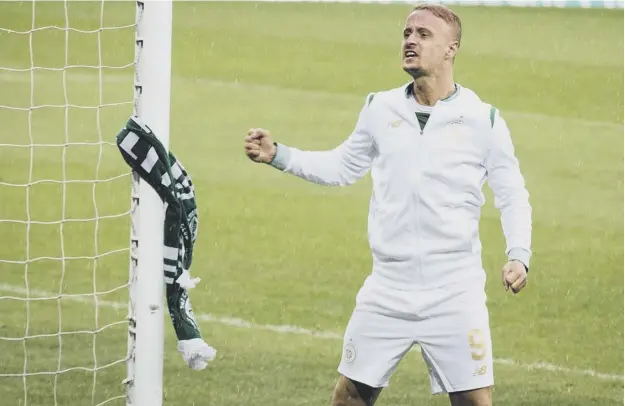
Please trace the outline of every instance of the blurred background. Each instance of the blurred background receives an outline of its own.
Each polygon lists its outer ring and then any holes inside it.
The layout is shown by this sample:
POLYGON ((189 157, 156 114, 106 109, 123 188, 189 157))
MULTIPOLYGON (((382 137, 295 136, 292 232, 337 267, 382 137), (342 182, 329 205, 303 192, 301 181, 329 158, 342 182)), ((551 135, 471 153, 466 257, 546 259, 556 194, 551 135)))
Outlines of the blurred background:
MULTIPOLYGON (((246 160, 242 140, 250 127, 269 128, 278 142, 304 149, 330 149, 340 144, 351 132, 367 93, 398 87, 411 79, 401 70, 400 49, 403 25, 411 4, 224 2, 175 2, 172 58, 171 149, 187 168, 196 186, 200 228, 191 272, 203 281, 189 293, 205 339, 218 350, 218 358, 203 372, 190 371, 179 356, 170 321, 165 319, 164 405, 329 405, 340 359, 342 334, 355 303, 355 295, 372 267, 365 226, 371 186, 369 177, 346 189, 319 187, 246 160)), ((0 2, 0 327, 0 392, 2 405, 124 405, 127 297, 130 189, 128 170, 114 144, 117 133, 132 113, 135 2, 0 2)), ((564 2, 563 8, 451 5, 463 21, 463 38, 455 69, 457 81, 500 109, 511 130, 534 209, 533 259, 528 287, 518 297, 505 293, 498 273, 505 259, 501 225, 489 188, 480 226, 495 357, 495 405, 621 405, 623 388, 623 2, 564 2)), ((404 359, 378 403, 382 405, 448 404, 445 396, 431 397, 427 372, 417 349, 404 359)))

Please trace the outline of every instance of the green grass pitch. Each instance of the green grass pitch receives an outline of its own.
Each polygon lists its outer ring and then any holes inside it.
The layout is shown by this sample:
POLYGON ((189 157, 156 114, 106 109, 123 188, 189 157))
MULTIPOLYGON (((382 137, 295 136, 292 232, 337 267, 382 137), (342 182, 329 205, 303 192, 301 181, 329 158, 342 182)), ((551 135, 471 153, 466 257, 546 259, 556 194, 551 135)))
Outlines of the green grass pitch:
MULTIPOLYGON (((206 340, 218 349, 218 359, 201 373, 188 370, 177 352, 170 322, 166 320, 164 405, 186 406, 287 405, 329 405, 341 349, 340 337, 353 307, 356 292, 371 268, 365 228, 370 185, 369 177, 349 188, 333 189, 313 185, 246 160, 241 142, 249 127, 268 127, 279 141, 305 149, 331 149, 348 137, 367 93, 397 86, 409 78, 400 70, 399 49, 407 5, 196 3, 174 3, 171 148, 188 169, 196 185, 201 225, 192 272, 203 281, 190 293, 196 314, 211 314, 200 323, 206 340), (275 325, 296 326, 301 334, 275 325)), ((457 7, 465 28, 455 78, 501 110, 511 129, 534 207, 533 261, 527 289, 518 297, 505 293, 498 278, 505 244, 490 191, 481 222, 495 358, 495 405, 617 405, 623 401, 623 11, 457 7)), ((101 71, 84 68, 36 73, 0 71, 0 106, 26 107, 33 105, 107 105, 98 110, 76 108, 0 109, 0 218, 40 223, 0 222, 0 259, 17 263, 0 262, 0 296, 22 296, 27 282, 32 296, 61 292, 69 294, 111 290, 127 282, 128 252, 88 258, 129 246, 128 216, 114 217, 129 210, 129 177, 101 183, 35 183, 28 189, 9 185, 49 179, 108 179, 128 172, 114 146, 14 147, 6 145, 111 142, 132 111, 133 96, 131 68, 101 71), (23 265, 25 258, 88 257, 64 261, 43 259, 23 265), (57 223, 62 219, 87 219, 99 216, 99 221, 57 223)), ((93 298, 34 301, 0 299, 0 374, 18 374, 0 377, 1 405, 93 405, 123 394, 124 364, 98 369, 126 355, 125 309, 111 304, 128 300, 124 289, 101 295, 97 308, 93 298), (75 367, 97 368, 97 373, 83 370, 29 376, 24 380, 19 374, 63 370, 75 367), (64 334, 60 341, 56 333, 105 328, 97 334, 64 334)), ((49 67, 69 65, 125 65, 134 59, 134 30, 128 28, 91 34, 45 30, 32 34, 33 65, 49 67)), ((409 353, 380 399, 380 405, 447 404, 446 397, 431 397, 426 370, 417 352, 409 353)), ((0 67, 30 68, 29 36, 0 32, 0 67)), ((30 2, 0 2, 0 27, 23 31, 33 26, 30 2)), ((68 2, 69 26, 87 31, 100 27, 100 4, 68 2)), ((64 2, 36 2, 36 26, 65 25, 64 2)), ((134 24, 134 2, 104 3, 105 26, 134 24)), ((122 398, 107 404, 124 405, 122 398)))

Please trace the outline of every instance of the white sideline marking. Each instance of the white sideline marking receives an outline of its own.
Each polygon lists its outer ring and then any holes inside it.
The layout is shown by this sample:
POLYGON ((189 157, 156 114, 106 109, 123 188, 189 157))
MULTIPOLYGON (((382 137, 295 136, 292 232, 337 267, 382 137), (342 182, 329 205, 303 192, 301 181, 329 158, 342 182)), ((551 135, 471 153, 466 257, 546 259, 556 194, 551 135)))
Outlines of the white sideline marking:
MULTIPOLYGON (((280 325, 258 324, 238 318, 228 317, 224 317, 208 314, 195 314, 196 319, 199 321, 209 322, 241 328, 256 329, 271 331, 279 333, 289 333, 310 336, 325 339, 342 340, 343 336, 337 333, 328 331, 316 331, 296 326, 288 325, 280 325)), ((544 362, 537 362, 529 364, 521 363, 511 359, 503 358, 494 358, 494 363, 503 365, 512 366, 527 370, 540 370, 559 373, 583 375, 609 381, 624 381, 623 375, 598 372, 590 369, 581 369, 565 367, 544 362)), ((29 292, 23 287, 5 284, 0 284, 0 291, 8 292, 22 295, 26 295, 29 292)), ((52 299, 59 297, 57 293, 42 290, 30 289, 30 296, 37 297, 44 297, 52 299)), ((127 303, 102 300, 98 300, 99 306, 120 309, 127 309, 127 303)), ((81 295, 79 296, 64 296, 65 299, 83 303, 93 303, 93 296, 81 295)), ((13 299, 26 300, 25 296, 13 299)), ((10 298, 5 296, 0 296, 0 300, 10 298)))

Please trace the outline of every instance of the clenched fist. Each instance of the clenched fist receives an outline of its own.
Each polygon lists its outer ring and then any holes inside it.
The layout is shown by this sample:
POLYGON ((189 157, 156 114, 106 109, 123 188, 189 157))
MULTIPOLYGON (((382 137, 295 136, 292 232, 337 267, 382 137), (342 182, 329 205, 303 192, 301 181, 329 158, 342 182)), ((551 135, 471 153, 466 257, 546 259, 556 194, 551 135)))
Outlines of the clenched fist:
POLYGON ((260 163, 269 163, 274 159, 277 149, 272 140, 270 132, 267 130, 259 128, 254 128, 249 130, 245 138, 244 147, 246 154, 252 161, 260 163))
POLYGON ((506 291, 511 288, 515 294, 519 292, 526 286, 527 282, 527 271, 524 264, 517 260, 510 260, 502 269, 502 281, 504 285, 506 291))

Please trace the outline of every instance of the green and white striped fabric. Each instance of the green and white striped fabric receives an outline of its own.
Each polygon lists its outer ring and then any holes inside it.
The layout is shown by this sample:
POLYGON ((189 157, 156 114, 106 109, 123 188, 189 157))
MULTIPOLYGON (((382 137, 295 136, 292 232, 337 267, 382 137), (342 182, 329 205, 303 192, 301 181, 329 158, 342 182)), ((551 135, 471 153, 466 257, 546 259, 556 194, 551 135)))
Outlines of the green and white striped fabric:
POLYGON ((171 151, 166 151, 151 129, 136 117, 131 117, 116 138, 118 148, 125 162, 144 180, 155 190, 165 204, 163 255, 163 269, 167 300, 170 315, 178 340, 188 340, 201 337, 199 328, 193 315, 187 290, 195 285, 195 281, 190 278, 189 270, 192 262, 193 247, 197 237, 198 227, 198 214, 192 180, 181 163, 171 151))

